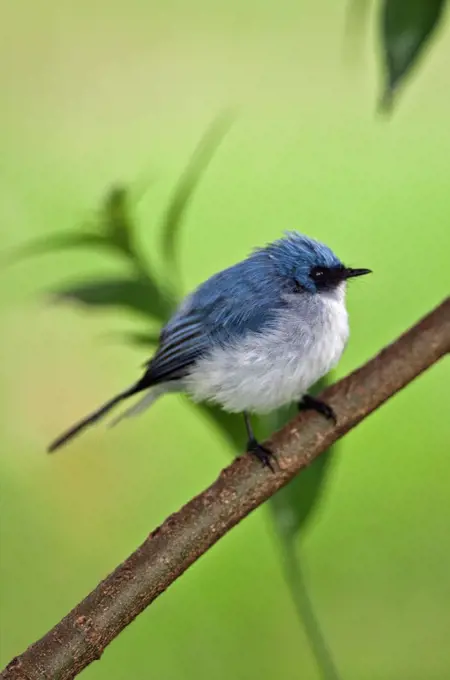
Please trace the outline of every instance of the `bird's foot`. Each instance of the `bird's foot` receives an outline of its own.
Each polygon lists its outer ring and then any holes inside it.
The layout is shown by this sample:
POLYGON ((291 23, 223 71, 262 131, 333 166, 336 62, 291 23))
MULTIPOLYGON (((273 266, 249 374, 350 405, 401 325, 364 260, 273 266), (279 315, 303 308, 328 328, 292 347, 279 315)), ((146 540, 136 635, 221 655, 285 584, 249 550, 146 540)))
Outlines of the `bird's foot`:
POLYGON ((276 472, 275 471, 272 461, 277 460, 271 450, 261 444, 254 438, 248 440, 247 448, 248 452, 252 453, 265 467, 269 467, 272 472, 276 472))
POLYGON ((314 410, 321 414, 326 418, 333 421, 335 425, 337 422, 336 414, 335 413, 331 406, 324 402, 309 395, 304 395, 302 399, 298 404, 298 410, 314 410))

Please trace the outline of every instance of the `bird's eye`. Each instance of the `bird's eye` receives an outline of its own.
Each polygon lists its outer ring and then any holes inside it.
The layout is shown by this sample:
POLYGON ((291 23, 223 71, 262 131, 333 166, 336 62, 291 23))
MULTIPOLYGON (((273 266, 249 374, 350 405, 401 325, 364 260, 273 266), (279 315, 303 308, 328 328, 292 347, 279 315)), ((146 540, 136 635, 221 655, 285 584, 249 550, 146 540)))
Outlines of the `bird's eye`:
POLYGON ((310 277, 315 281, 319 281, 323 280, 326 273, 325 269, 321 267, 315 267, 311 270, 310 275, 310 277))

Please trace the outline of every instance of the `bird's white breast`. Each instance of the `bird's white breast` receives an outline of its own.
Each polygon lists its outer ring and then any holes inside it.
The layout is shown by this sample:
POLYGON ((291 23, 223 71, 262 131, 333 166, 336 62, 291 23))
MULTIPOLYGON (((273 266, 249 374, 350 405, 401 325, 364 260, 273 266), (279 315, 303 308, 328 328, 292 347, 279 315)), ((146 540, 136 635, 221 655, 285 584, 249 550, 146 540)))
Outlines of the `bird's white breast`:
POLYGON ((194 400, 219 403, 226 411, 237 412, 247 411, 265 413, 300 399, 305 392, 337 363, 345 347, 349 333, 347 312, 345 306, 345 283, 331 294, 288 296, 288 305, 279 315, 268 331, 257 333, 253 332, 237 340, 229 347, 217 347, 197 362, 189 376, 183 379, 184 387, 194 400))

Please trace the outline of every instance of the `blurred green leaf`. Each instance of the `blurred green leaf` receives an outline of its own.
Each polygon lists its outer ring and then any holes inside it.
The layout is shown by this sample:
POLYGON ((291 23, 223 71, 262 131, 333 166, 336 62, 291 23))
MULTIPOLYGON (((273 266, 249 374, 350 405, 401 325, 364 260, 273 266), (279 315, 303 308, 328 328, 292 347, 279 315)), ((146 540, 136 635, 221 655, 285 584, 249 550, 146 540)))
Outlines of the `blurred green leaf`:
MULTIPOLYGON (((270 507, 273 514, 275 523, 281 533, 289 539, 303 530, 320 500, 325 479, 329 470, 332 457, 332 449, 329 449, 317 458, 288 484, 273 496, 270 501, 270 507)), ((280 412, 275 416, 279 419, 278 423, 274 423, 274 429, 278 429, 296 414, 296 406, 292 406, 288 411, 280 412)), ((311 389, 311 394, 316 394, 324 389, 328 382, 324 379, 311 389)))
MULTIPOLYGON (((322 496, 325 480, 330 468, 332 449, 330 448, 299 473, 291 482, 270 498, 269 507, 280 546, 280 556, 284 574, 299 621, 304 628, 323 680, 339 680, 339 674, 318 618, 315 613, 304 576, 300 557, 295 548, 295 540, 300 531, 304 531, 309 520, 317 509, 322 496)), ((296 406, 292 405, 288 410, 278 410, 272 423, 274 429, 278 429, 296 414, 296 406)), ((329 382, 329 375, 310 390, 313 395, 321 392, 329 382)))
POLYGON ((134 228, 130 213, 128 189, 120 185, 108 191, 99 211, 82 230, 58 233, 42 237, 20 247, 9 256, 9 262, 13 263, 27 257, 54 252, 82 248, 93 248, 110 249, 118 251, 130 258, 139 261, 135 252, 133 240, 134 228))
POLYGON ((162 230, 162 252, 172 275, 177 277, 177 258, 177 243, 181 223, 189 203, 200 180, 231 124, 231 116, 223 114, 216 119, 205 133, 176 185, 173 195, 163 219, 162 230))
POLYGON ((385 62, 385 77, 384 90, 380 105, 381 110, 387 111, 391 109, 396 91, 424 51, 439 24, 442 17, 446 0, 384 0, 382 7, 381 22, 381 38, 385 62))
POLYGON ((27 257, 58 251, 78 248, 101 247, 99 248, 112 247, 102 235, 93 233, 72 231, 55 234, 34 240, 14 251, 8 258, 10 263, 13 263, 27 257))
POLYGON ((55 301, 72 301, 94 307, 117 307, 122 308, 143 314, 148 317, 164 320, 168 315, 168 301, 164 298, 159 289, 150 279, 142 277, 133 279, 113 278, 70 285, 53 292, 52 295, 55 301))
POLYGON ((129 257, 133 257, 135 252, 133 239, 134 235, 133 230, 133 222, 130 213, 128 190, 122 186, 115 186, 107 194, 100 212, 100 226, 105 238, 115 247, 129 257))
POLYGON ((301 555, 296 547, 293 535, 287 536, 276 526, 278 536, 281 540, 280 545, 281 560, 286 583, 289 588, 297 616, 304 629, 319 670, 322 680, 340 680, 340 676, 330 648, 321 627, 319 619, 315 612, 314 605, 309 593, 309 586, 303 566, 301 555))
POLYGON ((303 530, 320 500, 325 479, 329 470, 331 459, 331 449, 316 458, 308 467, 301 471, 292 481, 273 496, 270 501, 272 513, 274 514, 277 528, 287 536, 294 535, 303 530))

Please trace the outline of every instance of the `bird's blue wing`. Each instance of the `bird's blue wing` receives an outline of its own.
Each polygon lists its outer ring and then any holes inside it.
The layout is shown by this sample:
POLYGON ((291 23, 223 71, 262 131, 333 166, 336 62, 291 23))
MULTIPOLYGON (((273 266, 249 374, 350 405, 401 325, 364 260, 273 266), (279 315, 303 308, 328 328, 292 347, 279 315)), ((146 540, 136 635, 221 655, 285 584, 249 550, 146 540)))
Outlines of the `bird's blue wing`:
POLYGON ((236 342, 250 332, 261 332, 272 324, 286 304, 283 287, 273 270, 273 264, 266 254, 261 252, 215 275, 199 287, 192 297, 192 305, 204 311, 208 326, 209 337, 216 343, 221 344, 236 342))
POLYGON ((253 264, 246 260, 210 278, 188 297, 162 331, 158 351, 149 362, 146 377, 151 384, 182 378, 199 358, 215 347, 235 343, 249 332, 259 332, 270 325, 284 304, 279 285, 261 269, 262 264, 267 268, 267 262, 253 264))
POLYGON ((201 319, 196 313, 177 315, 163 328, 160 338, 160 344, 156 354, 149 360, 146 378, 153 384, 182 378, 186 373, 191 365, 208 349, 208 337, 201 319))

